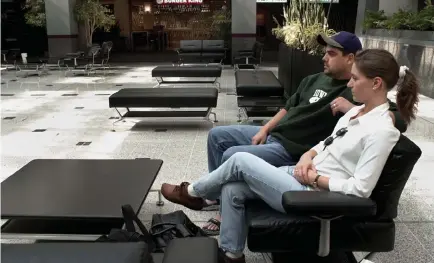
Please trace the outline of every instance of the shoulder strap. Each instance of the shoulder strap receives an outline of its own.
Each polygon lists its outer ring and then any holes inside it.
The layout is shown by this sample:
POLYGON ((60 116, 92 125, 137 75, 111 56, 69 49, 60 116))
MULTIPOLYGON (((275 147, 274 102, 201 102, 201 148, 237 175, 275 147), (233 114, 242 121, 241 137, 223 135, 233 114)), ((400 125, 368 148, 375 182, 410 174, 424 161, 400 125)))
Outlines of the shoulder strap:
POLYGON ((139 219, 131 206, 132 205, 123 205, 122 208, 122 212, 127 232, 136 232, 135 226, 134 225, 134 221, 138 227, 143 235, 146 237, 150 237, 150 235, 148 231, 144 225, 139 219))

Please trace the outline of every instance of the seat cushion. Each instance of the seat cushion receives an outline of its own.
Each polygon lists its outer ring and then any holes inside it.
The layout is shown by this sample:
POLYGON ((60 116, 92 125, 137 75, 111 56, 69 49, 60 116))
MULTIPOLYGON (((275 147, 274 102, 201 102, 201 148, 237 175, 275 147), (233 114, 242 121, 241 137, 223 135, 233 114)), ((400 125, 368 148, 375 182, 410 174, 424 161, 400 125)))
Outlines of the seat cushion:
POLYGON ((137 243, 129 242, 127 243, 45 243, 23 244, 1 244, 2 254, 1 258, 3 262, 25 263, 32 262, 56 263, 60 262, 77 263, 146 263, 151 262, 151 257, 147 250, 147 245, 144 243, 137 243))
POLYGON ((175 239, 171 241, 165 252, 163 263, 178 263, 182 262, 191 263, 218 263, 218 244, 216 239, 208 237, 196 237, 194 238, 189 238, 175 239))
POLYGON ((180 48, 179 48, 181 52, 200 52, 202 49, 202 40, 181 40, 180 43, 180 48))
POLYGON ((214 78, 221 77, 222 71, 222 67, 217 65, 212 65, 208 66, 205 65, 201 66, 158 66, 152 70, 152 77, 203 77, 201 78, 207 77, 214 78))
POLYGON ((202 49, 205 50, 224 50, 225 46, 224 40, 203 40, 202 49))
POLYGON ((225 55, 223 51, 219 53, 214 50, 209 52, 208 53, 205 49, 202 53, 202 57, 204 58, 208 58, 223 59, 225 55))
POLYGON ((282 108, 284 107, 286 103, 286 99, 283 97, 237 97, 237 103, 238 107, 277 107, 282 108))
POLYGON ((244 71, 242 70, 235 73, 236 83, 236 90, 238 96, 283 96, 284 90, 282 86, 272 71, 244 71))
POLYGON ((216 56, 220 58, 220 57, 224 57, 225 51, 226 51, 225 48, 224 40, 203 40, 202 52, 202 56, 207 57, 214 57, 216 56))
MULTIPOLYGON (((319 220, 309 217, 284 214, 274 210, 261 201, 253 201, 246 204, 246 216, 248 227, 248 246, 251 251, 258 252, 284 252, 301 251, 314 252, 318 251, 320 224, 319 220)), ((331 239, 330 246, 331 250, 360 251, 386 252, 392 250, 394 245, 395 231, 395 225, 393 220, 371 222, 356 218, 344 218, 331 221, 331 239)))
POLYGON ((177 56, 182 59, 200 59, 201 57, 201 50, 197 50, 195 51, 194 51, 182 53, 181 53, 177 56))
POLYGON ((126 88, 120 90, 109 97, 109 104, 110 108, 117 107, 125 107, 135 108, 146 107, 168 107, 172 108, 183 107, 189 108, 200 107, 217 107, 218 90, 215 88, 126 88))

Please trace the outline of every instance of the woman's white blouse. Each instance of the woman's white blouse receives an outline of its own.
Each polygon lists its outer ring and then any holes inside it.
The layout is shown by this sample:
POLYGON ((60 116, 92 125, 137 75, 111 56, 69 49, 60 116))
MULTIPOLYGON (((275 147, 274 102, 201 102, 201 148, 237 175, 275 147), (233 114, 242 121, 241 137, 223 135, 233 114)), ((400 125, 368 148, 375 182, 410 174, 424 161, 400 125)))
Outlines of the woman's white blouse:
POLYGON ((375 186, 391 151, 396 144, 400 136, 400 132, 395 128, 392 119, 389 114, 389 104, 385 103, 375 108, 368 113, 351 121, 352 117, 357 115, 364 107, 364 105, 355 107, 346 113, 338 122, 334 129, 332 136, 336 137, 336 132, 342 128, 347 127, 348 131, 345 135, 334 139, 333 143, 324 150, 324 140, 312 148, 319 154, 312 160, 317 170, 318 174, 329 177, 329 190, 332 191, 355 195, 361 197, 369 197, 375 186))

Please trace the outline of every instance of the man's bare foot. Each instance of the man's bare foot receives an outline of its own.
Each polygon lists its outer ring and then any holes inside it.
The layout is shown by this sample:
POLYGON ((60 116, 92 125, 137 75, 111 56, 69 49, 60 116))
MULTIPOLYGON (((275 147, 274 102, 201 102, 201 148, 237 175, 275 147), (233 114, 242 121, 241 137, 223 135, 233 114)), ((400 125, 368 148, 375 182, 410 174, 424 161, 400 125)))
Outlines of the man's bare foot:
POLYGON ((219 205, 220 205, 219 201, 213 200, 205 200, 205 204, 202 210, 203 211, 219 211, 219 205))
POLYGON ((218 201, 217 201, 213 200, 215 201, 209 200, 206 199, 205 201, 208 206, 218 204, 218 201))

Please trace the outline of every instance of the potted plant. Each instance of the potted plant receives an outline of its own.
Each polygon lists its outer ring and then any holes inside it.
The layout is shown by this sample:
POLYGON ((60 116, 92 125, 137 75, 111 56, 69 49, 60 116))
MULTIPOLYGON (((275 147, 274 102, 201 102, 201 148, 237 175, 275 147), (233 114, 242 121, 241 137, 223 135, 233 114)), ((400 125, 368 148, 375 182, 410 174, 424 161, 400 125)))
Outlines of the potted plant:
POLYGON ((425 7, 420 11, 405 10, 399 9, 397 12, 387 16, 383 10, 377 11, 367 11, 365 17, 363 25, 364 26, 365 34, 378 37, 401 38, 416 40, 434 41, 434 6, 430 0, 425 0, 425 7))
POLYGON ((97 28, 102 28, 106 33, 116 24, 116 20, 114 16, 109 9, 104 6, 97 0, 83 0, 76 5, 74 11, 77 22, 83 26, 84 26, 86 43, 87 47, 91 47, 94 33, 97 28))
POLYGON ((331 35, 336 32, 328 27, 327 18, 322 4, 300 0, 292 0, 290 5, 283 8, 283 16, 284 20, 281 26, 275 17, 274 20, 278 26, 272 30, 273 34, 282 42, 279 47, 278 77, 285 90, 285 96, 288 97, 295 93, 302 79, 309 75, 323 71, 323 67, 322 56, 324 47, 317 42, 317 37, 321 32, 327 35, 331 35))
POLYGON ((15 29, 18 33, 20 41, 20 46, 23 52, 27 53, 33 56, 48 56, 48 42, 46 26, 45 0, 26 0, 21 3, 21 6, 24 12, 24 19, 27 26, 17 30, 19 26, 15 25, 15 29))
POLYGON ((224 63, 225 64, 230 64, 231 62, 231 52, 230 48, 231 46, 231 26, 232 24, 231 11, 226 8, 224 9, 215 11, 213 14, 212 19, 212 23, 213 37, 220 40, 224 40, 225 41, 225 45, 228 49, 226 53, 226 57, 224 63))
POLYGON ((45 27, 46 25, 45 4, 45 0, 26 0, 23 8, 25 12, 24 17, 27 24, 36 27, 45 27))

